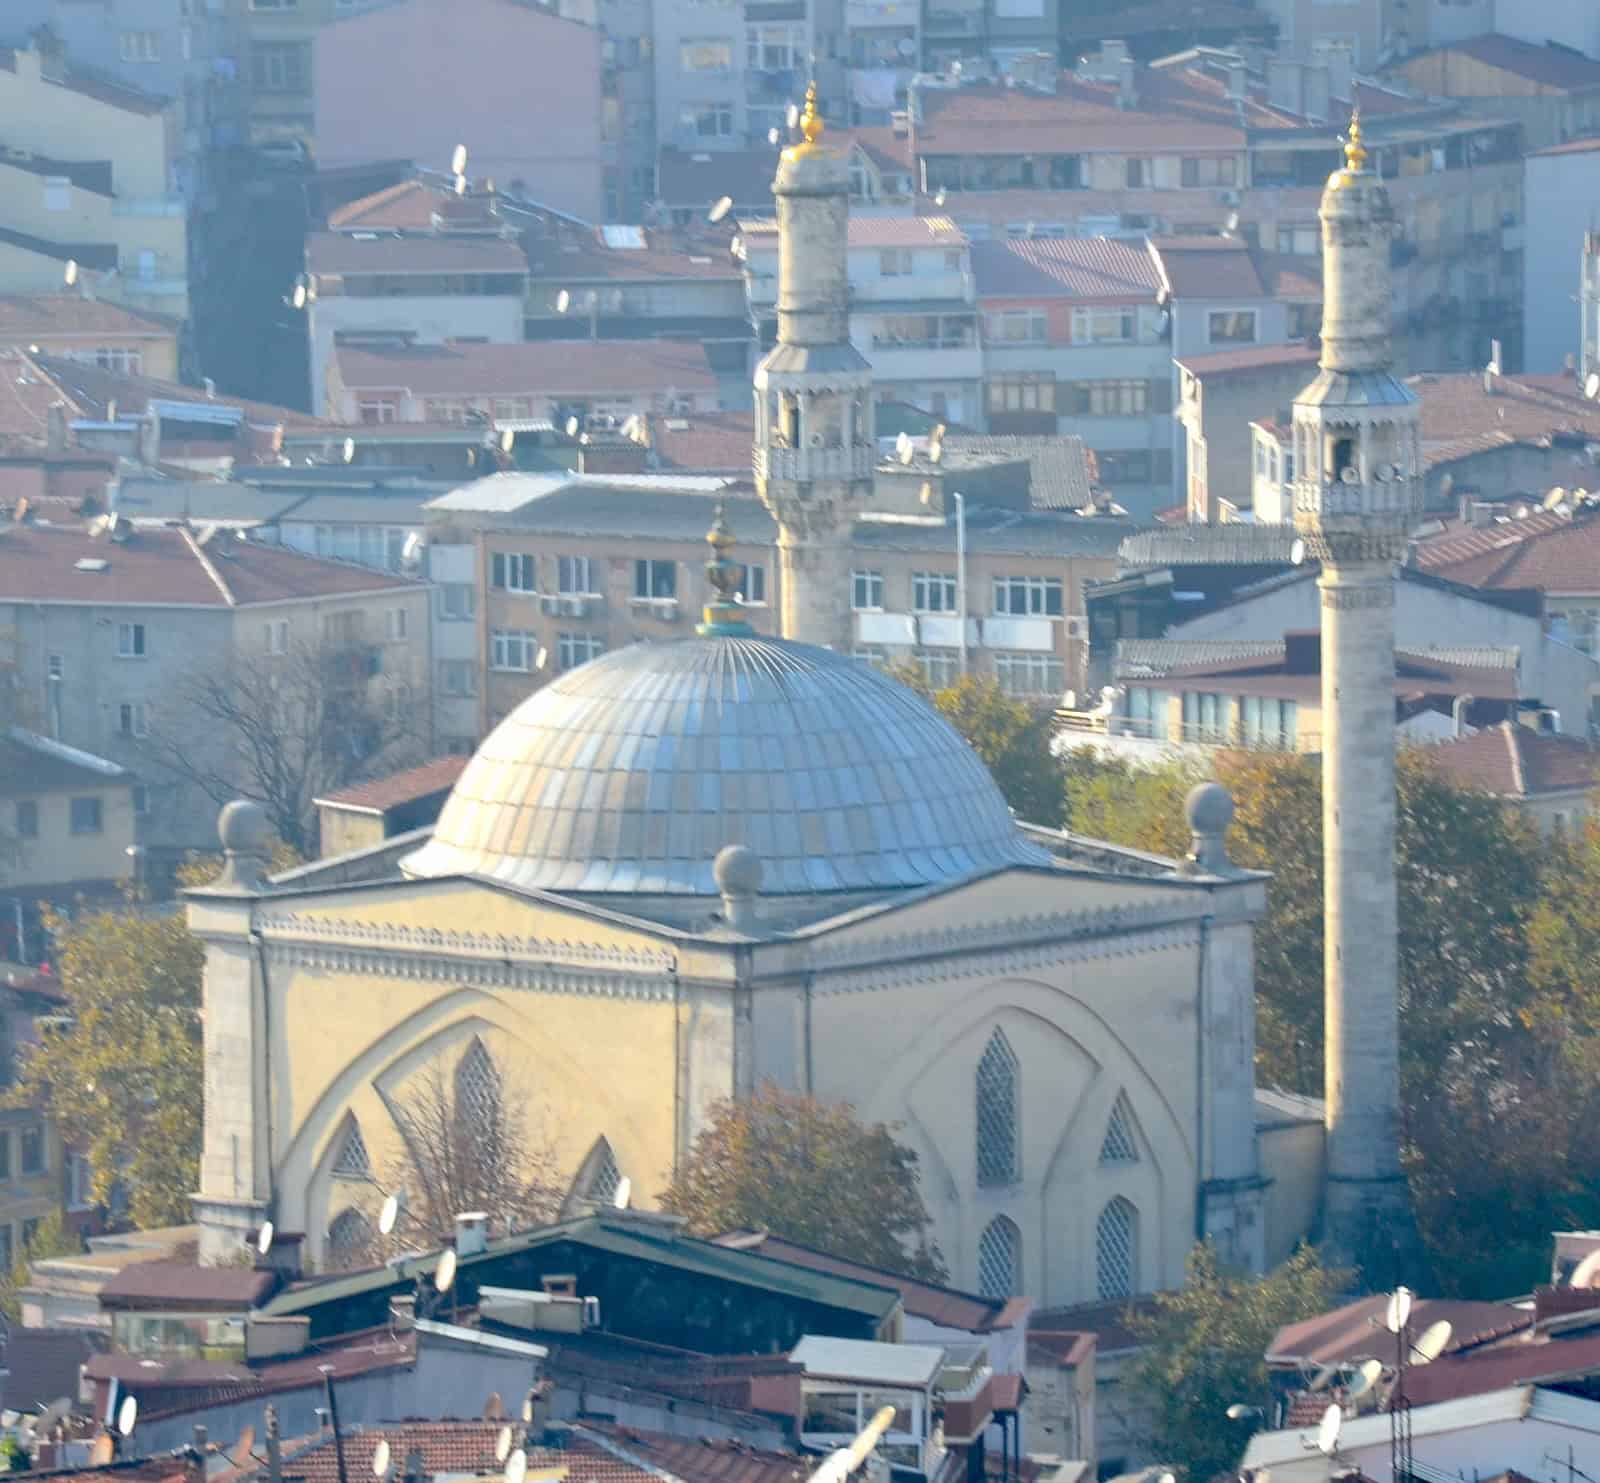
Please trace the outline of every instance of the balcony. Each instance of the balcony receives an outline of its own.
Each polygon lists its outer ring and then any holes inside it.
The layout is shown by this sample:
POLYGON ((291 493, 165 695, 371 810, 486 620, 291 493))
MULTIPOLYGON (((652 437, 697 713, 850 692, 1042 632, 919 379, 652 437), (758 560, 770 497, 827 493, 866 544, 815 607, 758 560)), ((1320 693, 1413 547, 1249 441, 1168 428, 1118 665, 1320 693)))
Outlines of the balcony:
POLYGON ((982 624, 982 645, 986 648, 1032 652, 1053 652, 1056 647, 1056 622, 1047 617, 1018 617, 997 615, 984 618, 982 624))
MULTIPOLYGON (((945 303, 968 305, 975 304, 975 284, 971 272, 955 271, 852 278, 850 292, 852 306, 945 303)), ((875 263, 877 255, 875 251, 872 256, 875 263)))
POLYGON ((754 471, 756 479, 806 480, 811 479, 839 479, 866 480, 871 478, 876 462, 876 450, 866 444, 847 447, 791 449, 757 447, 754 451, 754 471))
POLYGON ((854 616, 854 638, 858 644, 889 646, 910 648, 916 645, 916 620, 911 614, 876 611, 858 611, 854 616))

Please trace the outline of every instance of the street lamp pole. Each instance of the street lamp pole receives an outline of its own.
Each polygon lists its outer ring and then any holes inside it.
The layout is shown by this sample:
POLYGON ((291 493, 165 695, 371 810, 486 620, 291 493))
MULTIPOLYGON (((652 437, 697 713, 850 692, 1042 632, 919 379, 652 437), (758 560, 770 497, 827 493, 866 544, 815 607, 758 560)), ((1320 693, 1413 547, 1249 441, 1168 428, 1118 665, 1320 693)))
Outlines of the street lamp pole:
POLYGON ((968 671, 967 615, 968 611, 966 560, 966 526, 964 497, 960 492, 950 491, 956 503, 957 547, 957 602, 959 629, 960 674, 964 677, 968 671))

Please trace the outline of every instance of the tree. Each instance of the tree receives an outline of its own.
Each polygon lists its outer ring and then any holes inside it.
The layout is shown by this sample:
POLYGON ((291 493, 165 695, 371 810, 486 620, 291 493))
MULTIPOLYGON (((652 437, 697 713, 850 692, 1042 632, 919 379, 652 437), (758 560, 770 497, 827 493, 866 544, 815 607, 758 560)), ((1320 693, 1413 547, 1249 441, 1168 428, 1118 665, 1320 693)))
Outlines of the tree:
POLYGON ((896 677, 929 700, 960 733, 987 766, 1013 812, 1023 821, 1055 828, 1062 823, 1062 766, 1050 750, 1052 712, 1048 706, 1033 705, 1006 694, 994 678, 966 675, 947 688, 932 691, 917 669, 896 670, 896 677))
POLYGON ((46 920, 56 942, 56 965, 69 1008, 63 1023, 42 1025, 39 1042, 21 1055, 18 1081, 8 1099, 12 1105, 39 1105, 91 1162, 95 1200, 106 1204, 118 1180, 128 1185, 132 1220, 141 1228, 181 1223, 189 1218, 189 1198, 197 1186, 203 1111, 201 997, 203 950, 181 915, 148 915, 110 909, 90 911, 72 920, 53 915, 46 920))
POLYGON ((0 1273, 0 1313, 11 1323, 21 1323, 20 1292, 30 1282, 33 1263, 76 1253, 81 1249, 80 1243, 68 1235, 59 1212, 42 1218, 17 1254, 9 1272, 0 1273))
POLYGON ((850 1104, 826 1102, 767 1083, 748 1099, 719 1102, 661 1200, 664 1208, 687 1218, 690 1231, 707 1236, 742 1228, 758 1228, 846 1258, 931 1281, 945 1281, 948 1272, 929 1234, 932 1222, 921 1197, 916 1153, 897 1141, 890 1125, 861 1123, 850 1104))
POLYGON ((364 779, 381 776, 421 760, 428 744, 428 701, 405 686, 380 692, 370 679, 373 645, 328 642, 291 646, 287 653, 217 668, 195 667, 167 704, 156 707, 144 749, 166 772, 203 790, 218 806, 240 795, 256 800, 265 808, 277 837, 305 858, 316 854, 315 798, 364 779), (197 738, 209 738, 213 745, 197 745, 197 738))
POLYGON ((1186 1483, 1204 1483, 1236 1467, 1251 1429, 1247 1423, 1229 1420, 1225 1412, 1233 1404, 1258 1407, 1270 1417, 1271 1392, 1264 1358, 1270 1341, 1280 1327, 1324 1312, 1348 1282, 1349 1274, 1323 1268, 1314 1250, 1302 1246, 1287 1262, 1265 1276, 1253 1277, 1222 1270, 1209 1242, 1192 1249, 1186 1264, 1185 1284, 1179 1291, 1157 1295, 1151 1313, 1133 1316, 1132 1326, 1143 1342, 1127 1378, 1133 1410, 1150 1418, 1149 1449, 1165 1463, 1182 1468, 1186 1483))

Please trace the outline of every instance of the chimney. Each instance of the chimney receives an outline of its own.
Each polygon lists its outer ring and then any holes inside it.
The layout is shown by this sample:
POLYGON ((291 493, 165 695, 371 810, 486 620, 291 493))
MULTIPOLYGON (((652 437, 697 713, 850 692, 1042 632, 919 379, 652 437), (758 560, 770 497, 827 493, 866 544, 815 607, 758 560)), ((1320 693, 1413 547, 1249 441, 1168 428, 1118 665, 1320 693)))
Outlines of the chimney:
POLYGON ((147 466, 152 467, 159 463, 162 435, 160 414, 153 410, 148 410, 139 425, 138 444, 138 456, 140 461, 147 466))
POLYGON ((482 1254, 487 1248, 489 1216, 484 1212, 461 1212, 455 1216, 455 1248, 458 1258, 482 1254))
POLYGON ((47 434, 46 443, 47 451, 54 453, 65 452, 67 445, 67 409, 65 404, 59 401, 51 404, 47 410, 47 434))
POLYGON ((1491 339, 1491 354, 1489 364, 1489 368, 1496 377, 1503 373, 1502 342, 1498 339, 1491 339))
POLYGON ((1496 507, 1492 502, 1479 500, 1472 503, 1470 522, 1473 528, 1483 529, 1493 526, 1496 507))
POLYGON ((247 456, 245 462, 260 465, 278 464, 281 460, 284 430, 282 424, 264 424, 246 420, 242 426, 242 438, 243 450, 247 456))
POLYGON ((1326 121, 1331 115, 1331 87, 1330 68, 1321 62, 1308 65, 1303 69, 1304 87, 1304 114, 1310 121, 1326 121))
POLYGON ((1268 101, 1275 107, 1297 114, 1303 114, 1304 108, 1302 65, 1296 60, 1274 57, 1267 62, 1267 79, 1268 101))
POLYGON ((1117 106, 1123 109, 1134 109, 1138 103, 1137 69, 1138 64, 1132 57, 1124 56, 1119 61, 1117 79, 1117 106))

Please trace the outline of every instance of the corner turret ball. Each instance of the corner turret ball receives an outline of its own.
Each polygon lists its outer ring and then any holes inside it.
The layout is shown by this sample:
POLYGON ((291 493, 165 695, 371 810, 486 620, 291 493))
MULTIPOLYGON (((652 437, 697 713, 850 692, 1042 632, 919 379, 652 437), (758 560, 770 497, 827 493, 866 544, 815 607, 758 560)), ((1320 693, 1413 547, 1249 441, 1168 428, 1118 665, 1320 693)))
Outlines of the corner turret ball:
POLYGON ((218 817, 218 836, 224 850, 231 854, 266 855, 271 835, 271 827, 266 812, 260 804, 248 799, 236 799, 223 806, 218 817))
POLYGON ((759 894, 763 876, 763 867, 759 856, 747 846, 734 844, 720 849, 713 862, 713 877, 720 894, 727 897, 752 897, 759 894))
POLYGON ((1231 824, 1235 811, 1234 802, 1227 788, 1214 780, 1197 784, 1188 791, 1185 802, 1186 817, 1193 833, 1198 835, 1219 836, 1225 833, 1231 824))

